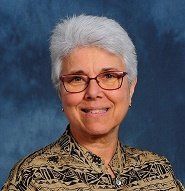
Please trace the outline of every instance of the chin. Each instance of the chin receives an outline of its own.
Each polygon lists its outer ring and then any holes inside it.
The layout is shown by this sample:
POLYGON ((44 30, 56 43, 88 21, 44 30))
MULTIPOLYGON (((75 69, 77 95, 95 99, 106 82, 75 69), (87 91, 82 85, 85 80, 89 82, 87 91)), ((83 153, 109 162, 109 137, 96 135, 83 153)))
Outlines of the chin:
POLYGON ((87 124, 89 125, 85 125, 85 127, 84 131, 88 134, 92 136, 94 135, 95 136, 99 136, 106 135, 110 133, 117 128, 111 127, 110 126, 103 124, 105 125, 101 125, 95 124, 91 125, 87 124))

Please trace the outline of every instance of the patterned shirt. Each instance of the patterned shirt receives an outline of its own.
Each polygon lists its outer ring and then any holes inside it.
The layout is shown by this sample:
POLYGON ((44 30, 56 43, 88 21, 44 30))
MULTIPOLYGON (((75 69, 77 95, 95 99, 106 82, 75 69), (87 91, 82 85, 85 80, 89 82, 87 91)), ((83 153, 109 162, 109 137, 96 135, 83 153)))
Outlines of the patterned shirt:
POLYGON ((143 151, 126 146, 122 146, 120 142, 119 142, 115 153, 109 164, 110 167, 115 174, 114 178, 108 173, 103 161, 100 157, 94 154, 78 144, 70 133, 70 129, 68 127, 64 134, 54 143, 30 155, 19 162, 15 166, 12 170, 9 177, 2 190, 3 191, 61 191, 65 190, 80 191, 104 190, 111 191, 115 190, 134 191, 179 191, 184 189, 181 183, 174 178, 171 166, 167 159, 156 154, 147 151, 143 151))

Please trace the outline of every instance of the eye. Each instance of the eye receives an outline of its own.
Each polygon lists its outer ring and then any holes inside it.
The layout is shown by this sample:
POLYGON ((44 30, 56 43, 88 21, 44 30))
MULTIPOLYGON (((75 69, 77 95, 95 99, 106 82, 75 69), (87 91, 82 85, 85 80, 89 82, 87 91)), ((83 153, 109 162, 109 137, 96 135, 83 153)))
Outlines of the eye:
POLYGON ((87 81, 85 76, 79 75, 71 75, 69 76, 65 76, 64 79, 65 82, 71 84, 77 84, 86 83, 86 81, 87 81))
POLYGON ((115 73, 106 73, 102 75, 102 78, 107 79, 114 79, 118 78, 118 75, 115 73))
POLYGON ((107 78, 115 78, 115 75, 111 74, 113 73, 110 73, 103 75, 107 78))
POLYGON ((75 76, 71 78, 71 82, 72 81, 78 82, 84 79, 80 76, 75 76))

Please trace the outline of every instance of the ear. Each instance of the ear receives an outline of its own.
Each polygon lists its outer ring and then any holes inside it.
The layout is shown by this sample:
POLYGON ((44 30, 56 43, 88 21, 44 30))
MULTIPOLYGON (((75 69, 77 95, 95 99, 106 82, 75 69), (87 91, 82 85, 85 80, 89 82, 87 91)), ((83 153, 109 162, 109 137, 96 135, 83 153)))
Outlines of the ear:
POLYGON ((137 78, 133 80, 130 84, 130 106, 132 102, 132 97, 134 93, 135 88, 137 83, 137 78))

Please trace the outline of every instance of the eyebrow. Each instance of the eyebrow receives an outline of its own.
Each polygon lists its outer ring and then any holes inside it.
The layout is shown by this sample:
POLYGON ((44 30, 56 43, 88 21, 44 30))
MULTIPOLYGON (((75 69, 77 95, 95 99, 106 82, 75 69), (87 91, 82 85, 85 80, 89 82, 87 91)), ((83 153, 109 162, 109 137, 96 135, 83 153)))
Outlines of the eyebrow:
POLYGON ((68 74, 84 74, 86 73, 82 70, 78 70, 76 71, 72 71, 68 74))
POLYGON ((111 71, 121 71, 119 69, 111 67, 106 67, 108 68, 104 68, 100 71, 102 72, 111 71))
MULTIPOLYGON (((113 71, 121 71, 119 69, 111 67, 106 67, 108 68, 102 68, 100 72, 100 73, 104 72, 113 71)), ((67 74, 70 75, 68 74, 72 75, 75 74, 73 75, 79 74, 83 74, 88 75, 82 70, 78 70, 76 71, 72 71, 67 74)))

